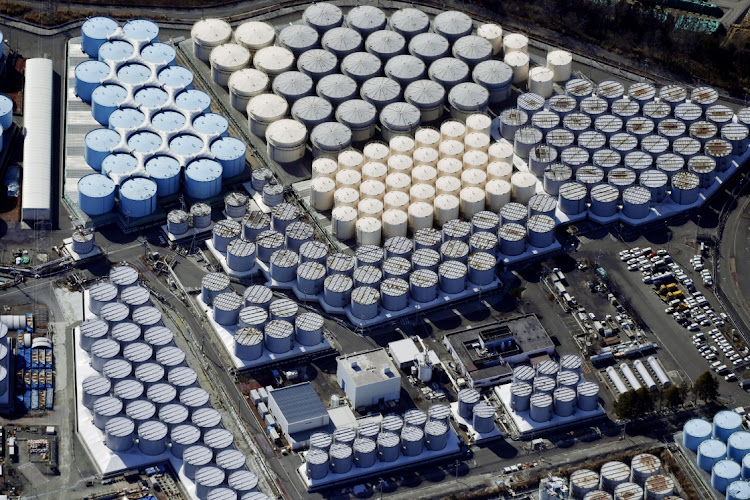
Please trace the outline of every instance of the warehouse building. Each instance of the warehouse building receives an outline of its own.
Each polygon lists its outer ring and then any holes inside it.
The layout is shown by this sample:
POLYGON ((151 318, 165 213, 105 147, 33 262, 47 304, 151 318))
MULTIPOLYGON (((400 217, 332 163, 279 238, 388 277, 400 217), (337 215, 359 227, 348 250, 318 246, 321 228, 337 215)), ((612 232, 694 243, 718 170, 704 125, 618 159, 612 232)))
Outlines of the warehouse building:
POLYGON ((315 390, 309 382, 298 384, 269 391, 268 398, 268 406, 269 410, 278 423, 285 436, 323 427, 329 424, 330 418, 328 413, 315 390))
POLYGON ((352 407, 361 408, 399 400, 400 395, 401 377, 396 367, 391 360, 386 350, 381 348, 338 357, 337 362, 337 381, 344 391, 352 407))

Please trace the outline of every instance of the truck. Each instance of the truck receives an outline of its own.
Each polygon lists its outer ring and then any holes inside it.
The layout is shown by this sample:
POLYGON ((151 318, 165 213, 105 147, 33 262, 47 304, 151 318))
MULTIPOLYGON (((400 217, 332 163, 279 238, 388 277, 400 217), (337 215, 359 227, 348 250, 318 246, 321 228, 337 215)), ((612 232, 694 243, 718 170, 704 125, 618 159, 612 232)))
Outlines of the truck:
POLYGON ((669 291, 667 295, 670 300, 680 299, 684 298, 684 294, 681 290, 678 290, 674 291, 669 291))

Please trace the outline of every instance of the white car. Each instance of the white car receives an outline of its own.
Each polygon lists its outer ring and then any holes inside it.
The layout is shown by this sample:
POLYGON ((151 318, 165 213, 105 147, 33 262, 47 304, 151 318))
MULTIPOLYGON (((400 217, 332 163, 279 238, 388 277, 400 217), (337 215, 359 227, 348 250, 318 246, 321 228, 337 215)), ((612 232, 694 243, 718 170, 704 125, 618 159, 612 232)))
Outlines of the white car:
POLYGON ((692 323, 686 328, 690 331, 698 331, 700 328, 698 324, 696 323, 692 323))
POLYGON ((736 381, 737 379, 736 375, 734 373, 730 373, 724 377, 725 381, 736 381))

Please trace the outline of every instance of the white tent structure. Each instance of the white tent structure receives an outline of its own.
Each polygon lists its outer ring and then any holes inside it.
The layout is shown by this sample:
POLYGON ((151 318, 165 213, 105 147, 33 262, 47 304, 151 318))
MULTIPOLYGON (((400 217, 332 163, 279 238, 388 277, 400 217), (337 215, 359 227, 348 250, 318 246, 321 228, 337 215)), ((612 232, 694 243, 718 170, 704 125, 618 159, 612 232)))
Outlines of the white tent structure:
POLYGON ((22 199, 22 219, 28 221, 43 220, 48 222, 51 218, 52 144, 53 63, 50 59, 36 58, 26 60, 24 98, 24 137, 22 199))

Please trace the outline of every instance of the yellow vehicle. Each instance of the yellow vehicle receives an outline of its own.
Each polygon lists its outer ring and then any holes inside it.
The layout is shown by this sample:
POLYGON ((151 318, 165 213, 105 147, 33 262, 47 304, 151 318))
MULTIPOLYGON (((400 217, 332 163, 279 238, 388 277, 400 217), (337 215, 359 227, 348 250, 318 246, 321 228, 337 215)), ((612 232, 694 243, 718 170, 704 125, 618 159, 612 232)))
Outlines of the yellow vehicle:
POLYGON ((680 299, 684 298, 684 293, 680 290, 676 290, 676 291, 670 292, 666 295, 671 299, 680 299))
POLYGON ((670 283, 666 285, 666 288, 670 291, 675 291, 679 290, 678 285, 675 283, 670 283))
POLYGON ((687 304, 683 302, 682 302, 679 304, 674 308, 676 312, 681 312, 688 309, 689 308, 687 304))

